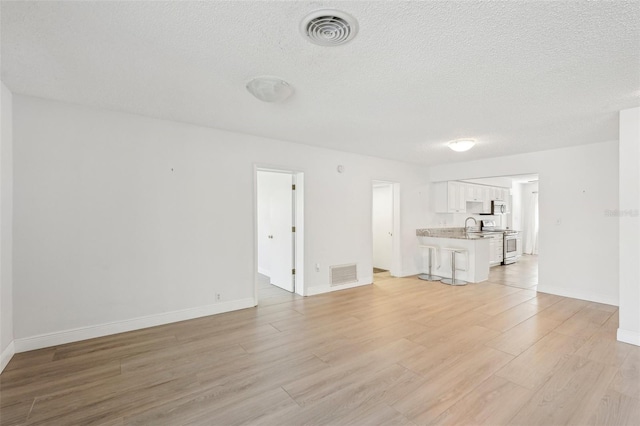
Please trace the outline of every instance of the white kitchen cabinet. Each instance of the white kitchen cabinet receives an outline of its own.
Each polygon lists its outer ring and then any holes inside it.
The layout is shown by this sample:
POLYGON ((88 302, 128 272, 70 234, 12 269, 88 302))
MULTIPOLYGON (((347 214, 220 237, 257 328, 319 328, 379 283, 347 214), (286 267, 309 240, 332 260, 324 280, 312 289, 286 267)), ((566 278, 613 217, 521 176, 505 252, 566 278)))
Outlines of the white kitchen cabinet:
POLYGON ((475 185, 471 184, 463 184, 465 189, 465 200, 468 201, 473 201, 474 197, 474 195, 475 185))
POLYGON ((487 213, 491 212, 492 190, 492 187, 484 186, 482 190, 483 210, 486 214, 487 213))
POLYGON ((435 192, 435 205, 437 213, 466 213, 466 186, 463 182, 450 181, 448 182, 441 182, 434 184, 435 192))
POLYGON ((467 213, 467 202, 475 203, 482 203, 482 208, 478 207, 480 204, 475 204, 470 211, 477 213, 482 212, 489 213, 491 210, 491 201, 494 200, 504 201, 507 205, 507 212, 510 212, 510 203, 509 188, 504 188, 455 181, 439 182, 434 184, 435 190, 435 205, 437 213, 467 213))
POLYGON ((473 202, 484 202, 483 196, 485 186, 480 185, 472 184, 465 183, 466 189, 466 201, 473 202))
POLYGON ((449 200, 449 212, 455 212, 457 213, 466 212, 466 185, 462 183, 458 182, 448 182, 449 200))
POLYGON ((504 201, 503 195, 504 196, 502 188, 496 187, 492 187, 492 200, 504 201))
POLYGON ((510 194, 510 190, 507 188, 502 188, 501 191, 501 200, 505 202, 506 206, 506 213, 510 213, 511 212, 510 205, 510 198, 511 200, 510 194))
POLYGON ((489 262, 490 266, 495 266, 501 264, 503 260, 503 234, 488 234, 485 238, 489 239, 489 262))
POLYGON ((491 238, 489 238, 489 261, 490 265, 494 265, 497 259, 496 254, 496 243, 495 239, 491 238))

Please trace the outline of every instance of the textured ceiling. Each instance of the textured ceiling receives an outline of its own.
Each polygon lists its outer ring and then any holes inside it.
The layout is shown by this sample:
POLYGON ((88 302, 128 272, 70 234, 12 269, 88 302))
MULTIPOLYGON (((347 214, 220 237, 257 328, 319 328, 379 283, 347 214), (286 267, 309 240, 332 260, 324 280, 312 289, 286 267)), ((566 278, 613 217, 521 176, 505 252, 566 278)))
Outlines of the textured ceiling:
POLYGON ((613 140, 618 138, 617 110, 640 105, 640 2, 325 2, 321 1, 133 2, 1 2, 1 78, 13 92, 134 113, 336 149, 424 164, 437 164, 613 140), (353 41, 337 48, 311 44, 300 35, 298 24, 310 11, 331 6, 352 14, 359 22, 359 32, 353 41), (296 89, 294 95, 282 104, 258 102, 244 89, 248 79, 264 74, 282 77, 296 89), (478 144, 468 153, 454 153, 446 148, 445 141, 462 137, 478 138, 478 144))

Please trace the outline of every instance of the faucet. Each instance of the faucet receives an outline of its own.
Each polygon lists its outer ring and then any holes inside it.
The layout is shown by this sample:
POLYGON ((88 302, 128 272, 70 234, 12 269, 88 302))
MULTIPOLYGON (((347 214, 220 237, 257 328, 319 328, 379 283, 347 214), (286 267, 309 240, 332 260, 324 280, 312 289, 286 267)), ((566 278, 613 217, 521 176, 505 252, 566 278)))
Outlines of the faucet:
POLYGON ((474 224, 477 225, 477 220, 473 217, 470 217, 466 218, 464 226, 466 231, 467 230, 468 232, 469 227, 467 225, 467 221, 468 223, 469 219, 473 220, 474 224))

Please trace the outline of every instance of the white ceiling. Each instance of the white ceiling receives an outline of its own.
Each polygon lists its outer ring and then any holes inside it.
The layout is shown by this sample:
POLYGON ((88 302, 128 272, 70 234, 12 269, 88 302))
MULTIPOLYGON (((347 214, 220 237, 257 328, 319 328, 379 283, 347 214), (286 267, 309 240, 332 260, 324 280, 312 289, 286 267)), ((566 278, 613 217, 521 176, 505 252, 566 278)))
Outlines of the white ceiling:
POLYGON ((18 93, 141 114, 307 144, 424 164, 439 164, 618 139, 617 110, 640 105, 640 2, 338 2, 334 1, 122 2, 1 2, 1 78, 9 88, 18 93), (313 45, 300 35, 298 24, 311 10, 332 6, 352 14, 359 22, 359 32, 351 42, 337 48, 313 45), (246 81, 263 74, 279 76, 295 87, 294 95, 282 104, 262 103, 245 91, 246 81), (445 141, 462 137, 478 138, 478 144, 468 153, 454 153, 446 148, 445 141))

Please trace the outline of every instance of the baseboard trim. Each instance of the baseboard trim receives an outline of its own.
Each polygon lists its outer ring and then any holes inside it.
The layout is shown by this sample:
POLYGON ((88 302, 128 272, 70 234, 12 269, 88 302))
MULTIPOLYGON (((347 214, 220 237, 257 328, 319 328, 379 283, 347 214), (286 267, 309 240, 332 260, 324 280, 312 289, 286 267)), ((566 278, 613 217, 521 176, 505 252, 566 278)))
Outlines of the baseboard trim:
POLYGON ((115 322, 67 330, 14 340, 16 353, 39 349, 100 337, 162 325, 207 316, 253 307, 256 305, 254 298, 248 298, 198 307, 141 317, 115 322))
POLYGON ((13 340, 7 347, 0 355, 0 373, 3 373, 2 372, 9 362, 15 353, 15 344, 13 340))
POLYGON ((618 328, 617 333, 617 340, 626 343, 632 344, 640 347, 640 333, 628 330, 618 328))
POLYGON ((310 296, 348 289, 373 284, 373 277, 371 276, 360 280, 355 283, 346 284, 338 286, 334 286, 312 287, 306 289, 305 296, 310 296))
POLYGON ((406 271, 401 271, 401 273, 397 275, 391 275, 395 277, 402 278, 409 277, 424 273, 417 269, 415 269, 408 272, 406 271))
POLYGON ((576 291, 561 287, 553 286, 547 286, 538 284, 537 289, 538 292, 551 294, 566 297, 583 300, 616 306, 619 306, 619 300, 616 298, 596 293, 586 291, 576 291))

